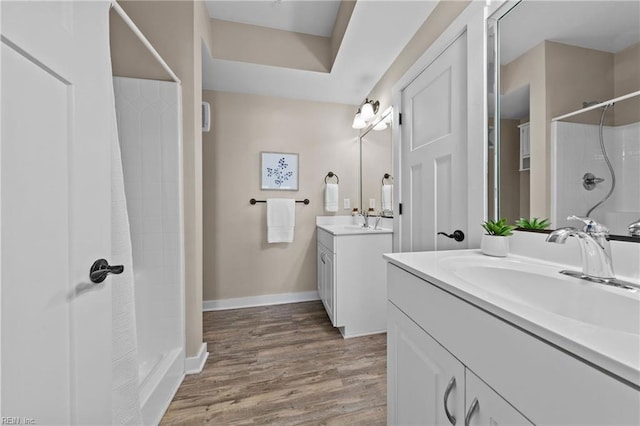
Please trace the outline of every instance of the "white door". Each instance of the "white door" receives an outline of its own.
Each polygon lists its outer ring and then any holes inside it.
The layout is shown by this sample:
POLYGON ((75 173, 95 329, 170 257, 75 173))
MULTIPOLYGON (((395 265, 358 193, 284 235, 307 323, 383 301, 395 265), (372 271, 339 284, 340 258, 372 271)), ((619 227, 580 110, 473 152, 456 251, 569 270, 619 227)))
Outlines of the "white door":
POLYGON ((387 390, 388 394, 387 423, 391 425, 438 425, 463 424, 465 373, 464 366, 429 335, 394 305, 388 302, 388 327, 387 331, 388 351, 388 383, 387 390))
POLYGON ((401 158, 401 198, 402 202, 401 229, 401 251, 424 251, 468 248, 467 238, 459 242, 436 233, 452 234, 456 229, 467 233, 467 214, 467 85, 466 32, 454 42, 409 85, 402 93, 401 158))
POLYGON ((17 417, 25 425, 31 420, 37 424, 111 424, 111 291, 108 278, 101 284, 91 283, 88 271, 95 260, 109 257, 111 252, 110 203, 111 198, 110 169, 113 106, 108 34, 108 2, 10 2, 4 1, 0 4, 2 17, 1 66, 2 77, 0 166, 1 238, 0 278, 1 288, 1 414, 3 419, 17 417))

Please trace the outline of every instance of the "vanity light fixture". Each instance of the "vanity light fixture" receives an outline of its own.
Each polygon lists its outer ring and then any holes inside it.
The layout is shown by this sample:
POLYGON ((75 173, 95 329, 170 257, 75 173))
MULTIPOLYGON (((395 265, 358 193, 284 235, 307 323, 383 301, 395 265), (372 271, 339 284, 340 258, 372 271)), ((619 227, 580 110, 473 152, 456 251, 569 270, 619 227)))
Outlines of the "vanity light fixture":
POLYGON ((388 126, 387 125, 386 120, 382 120, 378 122, 373 128, 374 131, 379 131, 387 129, 388 126))
POLYGON ((354 117, 352 128, 359 130, 365 128, 367 125, 366 121, 362 118, 361 112, 359 108, 358 111, 354 117))
POLYGON ((391 111, 392 113, 392 108, 390 105, 381 115, 382 118, 373 126, 373 130, 376 131, 381 131, 387 129, 391 122, 392 116, 391 111))
POLYGON ((365 128, 368 124, 367 122, 374 118, 378 110, 380 105, 379 101, 371 101, 367 97, 365 101, 362 105, 358 110, 354 118, 353 122, 352 127, 359 130, 365 128))
POLYGON ((371 101, 367 98, 361 108, 361 116, 364 121, 367 121, 373 118, 378 111, 380 105, 379 101, 371 101))

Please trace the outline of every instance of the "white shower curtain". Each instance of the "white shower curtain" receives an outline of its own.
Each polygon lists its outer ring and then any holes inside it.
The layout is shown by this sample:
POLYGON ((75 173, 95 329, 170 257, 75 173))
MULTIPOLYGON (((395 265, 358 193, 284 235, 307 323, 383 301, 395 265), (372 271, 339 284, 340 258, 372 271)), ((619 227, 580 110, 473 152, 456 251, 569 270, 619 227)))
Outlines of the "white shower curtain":
POLYGON ((114 94, 112 85, 111 96, 112 103, 111 168, 111 192, 112 250, 110 264, 124 265, 123 274, 110 276, 112 291, 112 395, 112 425, 142 425, 141 405, 139 395, 139 381, 135 305, 134 280, 131 235, 125 193, 123 170, 120 146, 118 137, 114 94))

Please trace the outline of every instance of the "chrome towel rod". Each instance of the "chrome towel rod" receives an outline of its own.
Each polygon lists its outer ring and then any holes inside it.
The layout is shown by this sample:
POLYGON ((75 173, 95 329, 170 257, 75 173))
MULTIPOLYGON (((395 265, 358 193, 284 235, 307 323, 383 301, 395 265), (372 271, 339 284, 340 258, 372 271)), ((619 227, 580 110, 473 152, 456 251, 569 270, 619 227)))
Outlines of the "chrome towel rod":
MULTIPOLYGON (((249 201, 251 205, 255 205, 257 203, 266 203, 266 200, 257 200, 254 198, 253 198, 249 201)), ((306 205, 307 205, 310 203, 309 199, 306 199, 302 200, 295 200, 295 203, 302 203, 306 205)))

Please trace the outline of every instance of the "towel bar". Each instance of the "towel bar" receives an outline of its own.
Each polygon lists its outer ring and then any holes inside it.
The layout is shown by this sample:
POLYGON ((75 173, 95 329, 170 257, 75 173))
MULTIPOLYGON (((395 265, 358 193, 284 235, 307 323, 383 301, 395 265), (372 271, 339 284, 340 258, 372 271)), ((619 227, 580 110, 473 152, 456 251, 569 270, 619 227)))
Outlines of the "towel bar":
POLYGON ((391 179, 389 180, 393 181, 393 178, 389 173, 385 173, 382 179, 382 185, 386 184, 385 183, 384 181, 387 179, 391 179))
MULTIPOLYGON (((250 199, 250 205, 254 205, 257 203, 266 203, 266 200, 257 200, 254 198, 250 199)), ((295 203, 302 203, 306 205, 307 205, 310 203, 309 199, 306 199, 302 200, 295 200, 295 203)))
POLYGON ((336 179, 336 183, 339 183, 339 179, 338 175, 334 173, 331 171, 329 171, 325 177, 324 182, 325 180, 325 185, 327 182, 327 178, 330 178, 335 177, 336 179))

